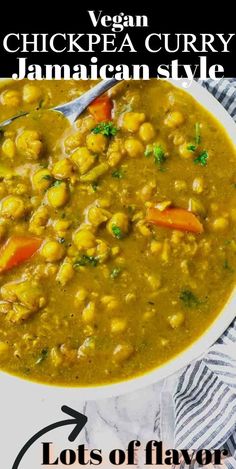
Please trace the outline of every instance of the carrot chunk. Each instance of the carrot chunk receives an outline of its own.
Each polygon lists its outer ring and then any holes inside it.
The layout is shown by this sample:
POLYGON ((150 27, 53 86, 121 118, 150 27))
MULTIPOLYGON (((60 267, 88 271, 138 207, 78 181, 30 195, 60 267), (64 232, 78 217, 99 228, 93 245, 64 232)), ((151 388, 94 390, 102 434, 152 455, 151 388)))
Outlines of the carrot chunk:
POLYGON ((12 268, 22 263, 31 257, 39 248, 41 246, 42 240, 38 238, 34 237, 16 236, 11 236, 2 247, 0 250, 0 272, 3 272, 12 268))
POLYGON ((106 95, 97 98, 92 102, 88 108, 90 112, 97 122, 107 121, 111 120, 111 114, 113 106, 112 100, 107 96, 106 95))
POLYGON ((168 227, 174 229, 188 232, 201 233, 203 232, 203 225, 199 220, 196 215, 191 212, 181 208, 168 208, 162 211, 156 208, 148 208, 147 213, 146 220, 151 223, 159 226, 168 227))

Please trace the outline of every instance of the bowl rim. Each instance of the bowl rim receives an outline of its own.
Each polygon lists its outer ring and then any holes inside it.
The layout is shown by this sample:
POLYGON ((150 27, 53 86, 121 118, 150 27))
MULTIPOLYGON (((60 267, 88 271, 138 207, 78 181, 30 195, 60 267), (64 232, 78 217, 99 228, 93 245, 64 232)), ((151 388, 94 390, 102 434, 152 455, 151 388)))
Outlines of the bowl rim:
MULTIPOLYGON (((213 343, 220 337, 235 318, 236 297, 233 290, 226 304, 204 333, 189 346, 167 362, 156 368, 152 369, 141 375, 127 380, 115 383, 81 387, 68 387, 42 383, 33 381, 29 381, 21 377, 9 374, 3 371, 0 372, 0 384, 10 389, 13 386, 19 393, 30 394, 51 397, 59 396, 65 398, 74 398, 86 400, 94 400, 118 396, 136 391, 150 385, 153 385, 166 378, 178 372, 193 361, 202 357, 213 343)), ((189 82, 185 79, 174 80, 169 78, 167 81, 188 93, 211 114, 224 128, 232 142, 236 147, 236 124, 230 115, 220 103, 209 91, 196 81, 189 82)), ((10 79, 2 78, 0 80, 1 85, 8 81, 10 79)))

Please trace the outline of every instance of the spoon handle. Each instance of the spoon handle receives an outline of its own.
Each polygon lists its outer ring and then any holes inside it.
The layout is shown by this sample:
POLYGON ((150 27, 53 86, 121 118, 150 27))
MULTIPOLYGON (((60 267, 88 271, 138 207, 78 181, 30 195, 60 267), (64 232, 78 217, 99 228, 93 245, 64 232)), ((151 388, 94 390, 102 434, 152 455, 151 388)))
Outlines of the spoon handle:
POLYGON ((66 116, 71 123, 75 122, 75 121, 79 116, 88 106, 92 101, 117 84, 119 82, 114 78, 102 81, 78 98, 68 103, 60 105, 54 108, 54 110, 61 112, 66 116))

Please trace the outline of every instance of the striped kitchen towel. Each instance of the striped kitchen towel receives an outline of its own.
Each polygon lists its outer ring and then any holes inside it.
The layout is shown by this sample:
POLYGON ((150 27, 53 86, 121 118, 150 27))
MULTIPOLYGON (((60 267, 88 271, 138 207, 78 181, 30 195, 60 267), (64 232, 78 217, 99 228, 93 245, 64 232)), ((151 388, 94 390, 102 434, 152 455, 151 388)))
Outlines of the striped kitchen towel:
MULTIPOLYGON (((175 448, 190 448, 196 450, 203 448, 207 449, 226 448, 230 455, 225 461, 225 466, 229 469, 236 468, 236 319, 223 335, 209 350, 201 359, 191 364, 183 371, 178 380, 177 386, 173 395, 174 404, 175 438, 175 448)), ((216 97, 236 121, 236 79, 223 79, 217 82, 212 80, 202 81, 201 84, 216 97)))

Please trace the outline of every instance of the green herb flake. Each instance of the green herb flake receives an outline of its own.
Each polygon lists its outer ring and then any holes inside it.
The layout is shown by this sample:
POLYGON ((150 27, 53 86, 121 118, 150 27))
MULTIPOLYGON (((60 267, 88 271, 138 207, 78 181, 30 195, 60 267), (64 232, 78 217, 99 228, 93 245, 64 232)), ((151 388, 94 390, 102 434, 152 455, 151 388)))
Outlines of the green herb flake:
POLYGON ((87 266, 92 265, 90 266, 96 267, 98 264, 98 258, 93 256, 82 255, 80 258, 76 259, 73 265, 74 269, 76 269, 82 266, 87 266))
POLYGON ((64 244, 65 242, 65 238, 61 237, 60 238, 59 236, 58 241, 60 244, 64 244))
POLYGON ((96 182, 92 182, 91 185, 92 188, 94 192, 96 192, 98 188, 98 182, 94 181, 96 182))
POLYGON ((53 184, 51 185, 55 187, 56 187, 60 185, 62 182, 61 180, 55 180, 53 184))
POLYGON ((205 166, 207 165, 207 161, 209 156, 208 152, 205 150, 203 151, 194 159, 194 163, 196 164, 200 164, 201 166, 205 166))
POLYGON ((153 147, 153 152, 155 163, 159 165, 163 164, 166 160, 166 157, 163 148, 159 145, 154 144, 153 147))
POLYGON ((121 269, 119 268, 113 268, 110 274, 110 276, 112 279, 116 279, 120 274, 121 273, 121 269))
POLYGON ((185 306, 190 308, 192 307, 196 307, 200 303, 199 299, 195 296, 191 290, 182 290, 179 296, 180 300, 183 302, 185 306))
POLYGON ((195 127, 195 141, 196 145, 199 145, 201 141, 200 126, 199 122, 196 122, 195 127))
POLYGON ((107 137, 114 136, 116 135, 118 130, 117 127, 114 126, 113 122, 100 122, 96 127, 92 129, 92 132, 95 134, 101 134, 107 136, 107 137))
POLYGON ((189 144, 188 146, 187 144, 187 150, 194 152, 196 151, 197 147, 197 146, 193 144, 189 144))
POLYGON ((49 181, 53 179, 51 175, 47 174, 43 176, 42 179, 45 180, 49 180, 49 181))
POLYGON ((117 239, 122 239, 123 236, 121 228, 120 229, 117 225, 113 225, 112 227, 112 231, 114 235, 117 239))
POLYGON ((47 358, 48 354, 48 349, 43 349, 40 354, 38 358, 35 363, 36 365, 40 364, 47 358))
POLYGON ((232 273, 234 272, 234 270, 230 265, 227 259, 225 259, 223 264, 223 268, 229 272, 232 273))
POLYGON ((111 175, 113 176, 111 177, 118 179, 122 179, 124 176, 124 174, 122 170, 121 169, 117 169, 113 171, 111 175))

